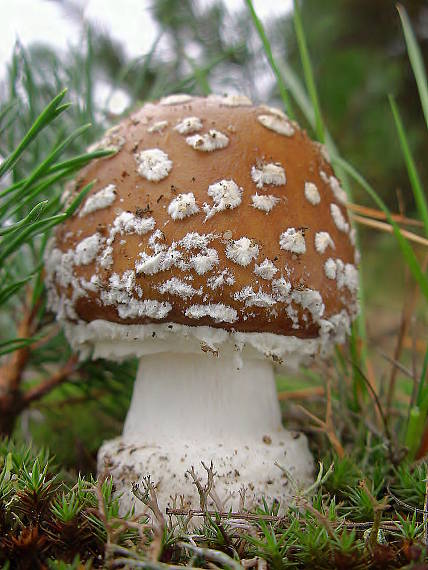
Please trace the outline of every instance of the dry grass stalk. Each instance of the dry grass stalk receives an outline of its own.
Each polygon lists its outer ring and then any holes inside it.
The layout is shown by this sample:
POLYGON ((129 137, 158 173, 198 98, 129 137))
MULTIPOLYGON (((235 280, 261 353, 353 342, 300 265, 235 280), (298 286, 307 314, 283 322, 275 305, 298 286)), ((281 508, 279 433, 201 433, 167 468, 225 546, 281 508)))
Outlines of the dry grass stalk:
MULTIPOLYGON (((379 210, 372 208, 348 202, 346 205, 347 209, 354 213, 358 214, 362 214, 364 216, 380 220, 386 220, 387 218, 385 213, 379 210)), ((422 221, 407 217, 403 214, 392 214, 391 216, 394 221, 401 224, 413 226, 418 227, 423 227, 423 223, 422 221)))
MULTIPOLYGON (((406 296, 401 315, 399 332, 392 360, 393 364, 388 385, 386 409, 387 417, 390 416, 392 404, 395 396, 396 379, 398 371, 402 367, 398 366, 402 351, 405 346, 405 340, 408 336, 410 328, 412 317, 416 308, 417 303, 419 296, 419 287, 414 285, 409 296, 406 296)), ((428 255, 425 255, 421 268, 424 274, 428 267, 428 255)), ((416 352, 416 344, 413 338, 409 339, 415 355, 416 352)), ((409 281, 409 273, 407 269, 406 274, 406 281, 409 281)), ((411 373, 412 380, 415 380, 415 375, 411 373)))
MULTIPOLYGON (((388 233, 393 233, 394 229, 390 224, 361 216, 355 214, 351 214, 351 219, 356 222, 369 227, 388 233)), ((423 246, 428 247, 428 239, 422 237, 412 232, 403 229, 399 229, 402 236, 413 242, 423 246)))
POLYGON ((422 354, 425 354, 426 350, 427 350, 428 344, 427 342, 421 339, 416 339, 416 343, 413 343, 413 339, 408 336, 407 335, 404 339, 403 343, 403 347, 407 349, 411 349, 413 348, 418 352, 422 354))
POLYGON ((315 386, 317 387, 312 387, 299 390, 289 391, 282 391, 278 393, 278 399, 281 401, 292 400, 309 399, 315 397, 322 396, 325 392, 324 387, 320 386, 315 386))
POLYGON ((315 430, 326 434, 331 444, 339 458, 343 458, 345 454, 344 449, 336 434, 333 419, 331 389, 331 383, 329 379, 326 388, 326 411, 325 422, 301 406, 297 406, 317 425, 311 428, 315 430))
POLYGON ((313 517, 317 519, 318 521, 325 529, 330 538, 334 541, 336 537, 335 536, 333 525, 332 525, 327 516, 326 516, 318 510, 310 503, 306 500, 300 500, 299 502, 303 507, 307 511, 311 513, 313 517))

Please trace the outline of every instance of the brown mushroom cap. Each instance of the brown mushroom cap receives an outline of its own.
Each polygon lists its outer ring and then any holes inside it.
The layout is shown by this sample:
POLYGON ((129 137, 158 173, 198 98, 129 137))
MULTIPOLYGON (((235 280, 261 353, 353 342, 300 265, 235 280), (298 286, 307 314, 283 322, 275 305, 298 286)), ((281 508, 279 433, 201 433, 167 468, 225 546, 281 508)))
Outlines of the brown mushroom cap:
POLYGON ((207 97, 173 96, 145 106, 108 133, 101 146, 113 146, 118 151, 111 158, 95 160, 81 172, 76 185, 77 190, 95 179, 95 185, 76 214, 59 227, 46 261, 46 268, 50 303, 61 319, 73 322, 89 322, 99 319, 122 324, 175 323, 192 326, 206 325, 239 332, 266 332, 303 338, 317 338, 326 323, 334 327, 339 315, 349 323, 356 315, 357 274, 354 264, 353 235, 344 205, 344 195, 321 146, 313 141, 280 111, 262 106, 254 106, 244 97, 207 97))

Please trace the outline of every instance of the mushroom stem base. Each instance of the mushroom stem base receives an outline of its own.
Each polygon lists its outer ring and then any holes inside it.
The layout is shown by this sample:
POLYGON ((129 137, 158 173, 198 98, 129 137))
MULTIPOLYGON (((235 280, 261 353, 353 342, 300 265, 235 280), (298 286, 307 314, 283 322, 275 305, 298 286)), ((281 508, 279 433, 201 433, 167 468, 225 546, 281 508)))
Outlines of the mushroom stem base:
POLYGON ((98 454, 99 472, 112 474, 117 491, 121 495, 120 507, 123 514, 134 506, 137 513, 146 508, 132 493, 132 482, 141 483, 142 477, 150 474, 152 482, 156 484, 157 499, 161 512, 165 513, 167 508, 201 509, 200 498, 191 476, 187 471, 193 467, 202 487, 208 484, 207 468, 212 464, 214 475, 213 489, 207 499, 205 508, 222 512, 241 512, 261 505, 263 496, 270 504, 276 498, 284 508, 300 490, 312 483, 313 461, 308 449, 306 437, 302 434, 293 434, 284 430, 279 434, 272 435, 270 440, 252 442, 204 443, 197 441, 181 441, 171 438, 160 443, 143 442, 125 437, 121 437, 104 443, 98 454), (240 496, 245 488, 244 503, 240 496))
POLYGON ((272 364, 266 360, 245 360, 238 370, 232 356, 218 358, 210 354, 180 354, 166 353, 145 356, 141 359, 133 396, 122 437, 104 443, 99 452, 98 465, 100 472, 108 471, 113 477, 118 492, 123 493, 120 506, 124 512, 134 504, 137 510, 145 508, 131 493, 132 484, 148 474, 157 485, 158 502, 163 513, 167 506, 173 507, 172 497, 184 496, 186 508, 199 509, 200 505, 197 489, 188 470, 193 467, 202 484, 207 484, 207 473, 202 461, 208 469, 212 461, 215 474, 213 491, 207 499, 206 508, 237 511, 242 507, 240 490, 245 487, 245 508, 249 509, 260 503, 263 496, 269 501, 277 499, 282 503, 288 502, 290 497, 296 494, 296 485, 301 488, 312 482, 313 462, 304 434, 291 434, 282 427, 272 364))

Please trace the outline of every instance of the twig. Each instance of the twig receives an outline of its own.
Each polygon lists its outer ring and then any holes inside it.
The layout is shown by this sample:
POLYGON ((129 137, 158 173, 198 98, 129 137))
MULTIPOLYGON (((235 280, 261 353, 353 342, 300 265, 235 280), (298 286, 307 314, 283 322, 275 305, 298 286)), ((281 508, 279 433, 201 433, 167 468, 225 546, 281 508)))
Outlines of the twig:
POLYGON ((421 509, 417 507, 415 507, 403 501, 396 496, 391 490, 389 484, 387 486, 388 495, 393 499, 394 503, 395 502, 402 507, 411 512, 413 512, 421 514, 425 514, 425 509, 421 509))
POLYGON ((139 484, 134 482, 132 485, 132 492, 136 498, 137 498, 152 511, 158 524, 162 529, 165 527, 166 523, 165 519, 159 507, 156 491, 155 485, 151 481, 150 475, 142 478, 141 484, 143 487, 143 491, 140 490, 139 484))
POLYGON ((74 371, 79 358, 74 354, 62 368, 45 381, 25 393, 23 397, 23 402, 25 408, 30 404, 40 399, 61 383, 65 382, 70 375, 74 371))
POLYGON ((388 504, 388 497, 385 497, 380 501, 375 498, 367 486, 366 482, 362 480, 359 485, 365 492, 369 498, 373 509, 374 518, 373 525, 370 532, 369 539, 369 545, 373 551, 377 543, 378 539, 378 535, 381 523, 382 513, 391 507, 388 504))
POLYGON ((258 559, 257 555, 256 557, 249 559, 241 559, 241 564, 245 569, 252 568, 257 565, 258 559))
POLYGON ((204 517, 209 516, 231 519, 240 519, 250 521, 258 521, 263 520, 269 522, 277 522, 286 518, 272 515, 267 515, 236 512, 230 512, 210 510, 177 509, 166 508, 166 515, 191 516, 199 516, 204 517))
MULTIPOLYGON (((366 530, 372 529, 375 521, 365 522, 357 522, 345 521, 338 526, 343 526, 351 530, 361 531, 366 530)), ((397 522, 393 520, 384 521, 379 523, 378 530, 382 530, 390 532, 396 532, 397 528, 397 522)))
POLYGON ((424 542, 427 547, 428 545, 428 493, 428 479, 426 479, 425 482, 426 483, 425 490, 424 511, 423 518, 424 538, 424 542))
POLYGON ((193 552, 197 555, 221 564, 227 567, 231 567, 235 570, 242 570, 243 567, 241 563, 232 558, 228 555, 220 551, 214 550, 212 549, 199 547, 192 544, 187 543, 183 542, 179 542, 178 545, 179 547, 187 549, 193 552))
POLYGON ((46 334, 41 338, 35 341, 32 345, 32 349, 33 351, 45 345, 50 341, 60 334, 60 329, 58 325, 54 320, 53 322, 54 326, 51 331, 46 334))
POLYGON ((207 504, 208 502, 208 498, 213 490, 215 473, 213 467, 213 463, 211 460, 210 467, 208 467, 201 461, 202 465, 207 473, 207 482, 205 486, 202 485, 195 471, 193 465, 187 472, 191 477, 197 489, 199 495, 200 507, 200 511, 206 511, 207 504))
MULTIPOLYGON (((221 512, 209 510, 205 511, 182 509, 174 509, 166 508, 166 515, 189 516, 187 515, 206 517, 207 515, 234 520, 245 520, 251 522, 265 521, 275 523, 287 523, 288 519, 286 516, 281 516, 234 512, 221 512)), ((330 523, 333 529, 343 526, 348 529, 363 530, 371 529, 375 521, 359 522, 345 521, 336 522, 332 520, 330 523)), ((397 527, 397 522, 393 520, 380 522, 379 529, 394 532, 397 527)), ((305 520, 298 520, 300 526, 305 524, 305 520)), ((413 509, 409 504, 407 507, 411 510, 413 509)), ((415 509, 422 513, 422 509, 415 509)), ((391 494, 392 498, 395 499, 391 494)))
POLYGON ((241 563, 242 565, 245 569, 257 567, 257 570, 267 570, 267 561, 262 558, 258 556, 253 557, 255 558, 247 559, 241 559, 241 563))
POLYGON ((142 568, 148 570, 205 570, 205 569, 192 566, 188 566, 169 564, 155 561, 147 560, 138 560, 134 558, 131 559, 127 558, 118 558, 109 565, 109 568, 113 568, 127 569, 132 570, 138 568, 142 568))
MULTIPOLYGON (((19 390, 24 370, 30 354, 30 349, 28 345, 16 350, 4 365, 0 367, 0 396, 9 393, 17 393, 19 390)), ((21 339, 29 339, 34 333, 34 321, 38 308, 38 304, 31 309, 30 308, 31 291, 28 289, 26 307, 24 310, 24 315, 18 326, 17 337, 21 339)))
POLYGON ((414 377, 412 371, 411 371, 401 363, 388 355, 380 349, 377 349, 377 352, 394 367, 395 367, 405 374, 409 379, 414 380, 414 377))
POLYGON ((157 563, 162 553, 163 543, 163 535, 166 525, 166 521, 159 507, 156 491, 156 487, 151 480, 150 475, 142 478, 141 484, 143 488, 143 492, 135 481, 132 485, 132 492, 136 498, 137 498, 152 511, 157 524, 153 526, 153 536, 151 541, 148 545, 146 552, 148 559, 154 563, 157 563))
POLYGON ((116 559, 110 562, 109 568, 127 568, 131 569, 138 568, 143 568, 149 570, 184 570, 188 569, 197 570, 203 570, 201 567, 177 565, 146 559, 141 559, 136 552, 128 550, 116 544, 112 546, 112 551, 116 554, 121 554, 126 557, 116 559))
MULTIPOLYGON (((57 372, 37 386, 25 392, 22 388, 22 382, 31 351, 35 347, 31 343, 21 348, 16 350, 0 369, 0 434, 8 435, 12 432, 17 416, 32 403, 40 399, 55 387, 64 382, 74 369, 77 362, 77 357, 73 357, 57 372)), ((31 339, 35 333, 37 326, 37 317, 40 301, 31 307, 31 299, 32 291, 28 288, 25 302, 24 315, 18 327, 17 336, 23 339, 31 339)))

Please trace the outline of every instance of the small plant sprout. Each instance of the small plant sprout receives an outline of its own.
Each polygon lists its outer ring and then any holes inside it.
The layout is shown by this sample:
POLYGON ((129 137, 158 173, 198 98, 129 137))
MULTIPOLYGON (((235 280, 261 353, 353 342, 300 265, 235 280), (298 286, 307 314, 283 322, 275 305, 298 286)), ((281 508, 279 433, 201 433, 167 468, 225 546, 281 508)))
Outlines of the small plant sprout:
MULTIPOLYGON (((216 501, 236 511, 242 486, 247 488, 246 499, 248 508, 264 499, 284 503, 291 493, 286 471, 303 487, 311 480, 313 465, 304 435, 293 436, 282 427, 274 380, 274 368, 295 366, 329 354, 336 343, 343 342, 357 313, 358 272, 354 264, 354 249, 345 210, 337 202, 337 189, 331 187, 332 170, 318 146, 282 112, 266 106, 253 106, 246 98, 172 96, 144 107, 112 130, 116 147, 115 156, 94 161, 80 175, 77 188, 96 178, 97 182, 79 211, 58 230, 46 256, 46 281, 51 309, 55 311, 72 346, 84 355, 121 359, 139 356, 140 366, 122 438, 104 444, 99 453, 99 468, 112 474, 125 511, 134 501, 130 483, 150 473, 156 479, 160 510, 171 506, 170 495, 183 494, 187 503, 194 508, 201 468, 213 461, 218 476, 203 508, 216 508, 216 501), (204 128, 191 136, 173 127, 188 117, 197 117, 204 128), (259 207, 253 196, 269 192, 273 208, 259 207), (336 248, 319 248, 314 236, 322 231, 336 248), (310 182, 320 200, 308 200, 304 192, 310 182), (163 130, 149 129, 162 120, 163 130)), ((335 434, 328 418, 328 436, 333 439, 335 434)))
POLYGON ((76 493, 72 491, 73 492, 67 493, 62 493, 53 503, 51 508, 52 512, 60 521, 64 523, 68 523, 75 519, 82 507, 80 502, 76 493))
POLYGON ((397 526, 397 536, 401 537, 408 541, 414 541, 421 537, 424 531, 424 524, 417 520, 417 514, 415 510, 412 515, 409 515, 405 517, 398 513, 397 514, 398 519, 397 526))

